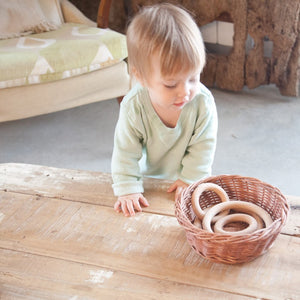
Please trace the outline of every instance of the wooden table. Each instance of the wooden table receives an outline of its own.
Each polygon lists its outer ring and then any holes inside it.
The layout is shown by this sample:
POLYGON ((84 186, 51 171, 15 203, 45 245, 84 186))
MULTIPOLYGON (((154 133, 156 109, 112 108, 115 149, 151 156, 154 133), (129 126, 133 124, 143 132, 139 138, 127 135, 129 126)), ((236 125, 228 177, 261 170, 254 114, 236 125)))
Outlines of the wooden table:
POLYGON ((173 196, 165 192, 169 182, 150 179, 145 181, 146 194, 151 206, 132 218, 127 218, 120 214, 115 213, 112 207, 115 200, 111 187, 111 179, 109 174, 51 168, 42 166, 18 164, 1 164, 0 169, 0 299, 251 299, 255 298, 272 299, 300 299, 299 197, 288 197, 291 207, 291 212, 286 225, 273 246, 266 254, 249 263, 237 265, 216 264, 203 259, 192 250, 186 241, 185 233, 174 216, 174 207, 173 196))

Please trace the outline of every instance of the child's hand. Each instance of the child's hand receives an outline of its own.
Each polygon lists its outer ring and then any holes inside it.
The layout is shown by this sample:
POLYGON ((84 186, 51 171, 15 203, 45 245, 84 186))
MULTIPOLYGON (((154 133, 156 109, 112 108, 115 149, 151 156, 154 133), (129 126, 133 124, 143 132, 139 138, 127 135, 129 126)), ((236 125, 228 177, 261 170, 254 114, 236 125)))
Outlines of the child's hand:
POLYGON ((119 196, 114 206, 115 211, 119 212, 123 211, 124 215, 127 216, 134 216, 135 214, 135 210, 140 212, 142 209, 140 204, 147 207, 149 204, 146 198, 140 193, 135 193, 137 194, 132 194, 121 196, 119 196))
POLYGON ((188 187, 188 184, 187 184, 181 180, 179 179, 177 180, 171 185, 167 191, 167 192, 171 192, 175 191, 175 199, 181 194, 184 189, 188 187))

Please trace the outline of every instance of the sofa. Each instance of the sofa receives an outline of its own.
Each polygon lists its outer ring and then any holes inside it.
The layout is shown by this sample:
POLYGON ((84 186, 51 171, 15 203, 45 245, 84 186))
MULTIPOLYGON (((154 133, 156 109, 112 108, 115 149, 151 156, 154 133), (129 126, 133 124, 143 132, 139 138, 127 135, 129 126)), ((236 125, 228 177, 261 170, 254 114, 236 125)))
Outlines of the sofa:
POLYGON ((127 54, 126 39, 124 35, 108 28, 98 28, 107 26, 110 5, 111 1, 101 0, 98 13, 98 24, 85 17, 69 0, 14 0, 14 1, 0 1, 1 18, 0 23, 0 122, 10 121, 54 112, 94 102, 121 97, 129 90, 130 84, 126 61, 127 54))

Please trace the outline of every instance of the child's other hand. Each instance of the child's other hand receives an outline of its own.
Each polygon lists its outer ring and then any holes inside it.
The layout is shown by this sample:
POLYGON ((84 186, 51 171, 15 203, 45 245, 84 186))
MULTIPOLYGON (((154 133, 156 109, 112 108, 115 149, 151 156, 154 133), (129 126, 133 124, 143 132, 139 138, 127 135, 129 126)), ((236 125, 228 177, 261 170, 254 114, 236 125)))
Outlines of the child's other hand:
POLYGON ((175 199, 181 194, 184 189, 188 187, 188 184, 187 184, 181 180, 179 179, 177 180, 171 185, 167 191, 167 192, 171 192, 175 191, 175 199))
POLYGON ((146 198, 140 193, 135 193, 137 194, 132 194, 121 196, 119 196, 114 206, 114 210, 118 212, 123 212, 125 216, 134 216, 135 214, 135 210, 139 212, 142 211, 141 204, 146 207, 150 205, 149 204, 146 198))

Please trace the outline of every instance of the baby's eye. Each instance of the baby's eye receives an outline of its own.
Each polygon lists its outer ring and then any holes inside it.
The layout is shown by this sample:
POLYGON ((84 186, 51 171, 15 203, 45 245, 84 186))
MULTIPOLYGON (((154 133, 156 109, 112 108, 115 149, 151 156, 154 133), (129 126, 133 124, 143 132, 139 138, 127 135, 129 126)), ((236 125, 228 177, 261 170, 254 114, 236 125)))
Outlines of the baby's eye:
POLYGON ((176 87, 176 83, 175 86, 173 83, 172 85, 164 84, 165 87, 169 89, 175 88, 176 87))
POLYGON ((196 83, 197 81, 197 79, 196 78, 192 78, 188 81, 191 83, 196 83))

